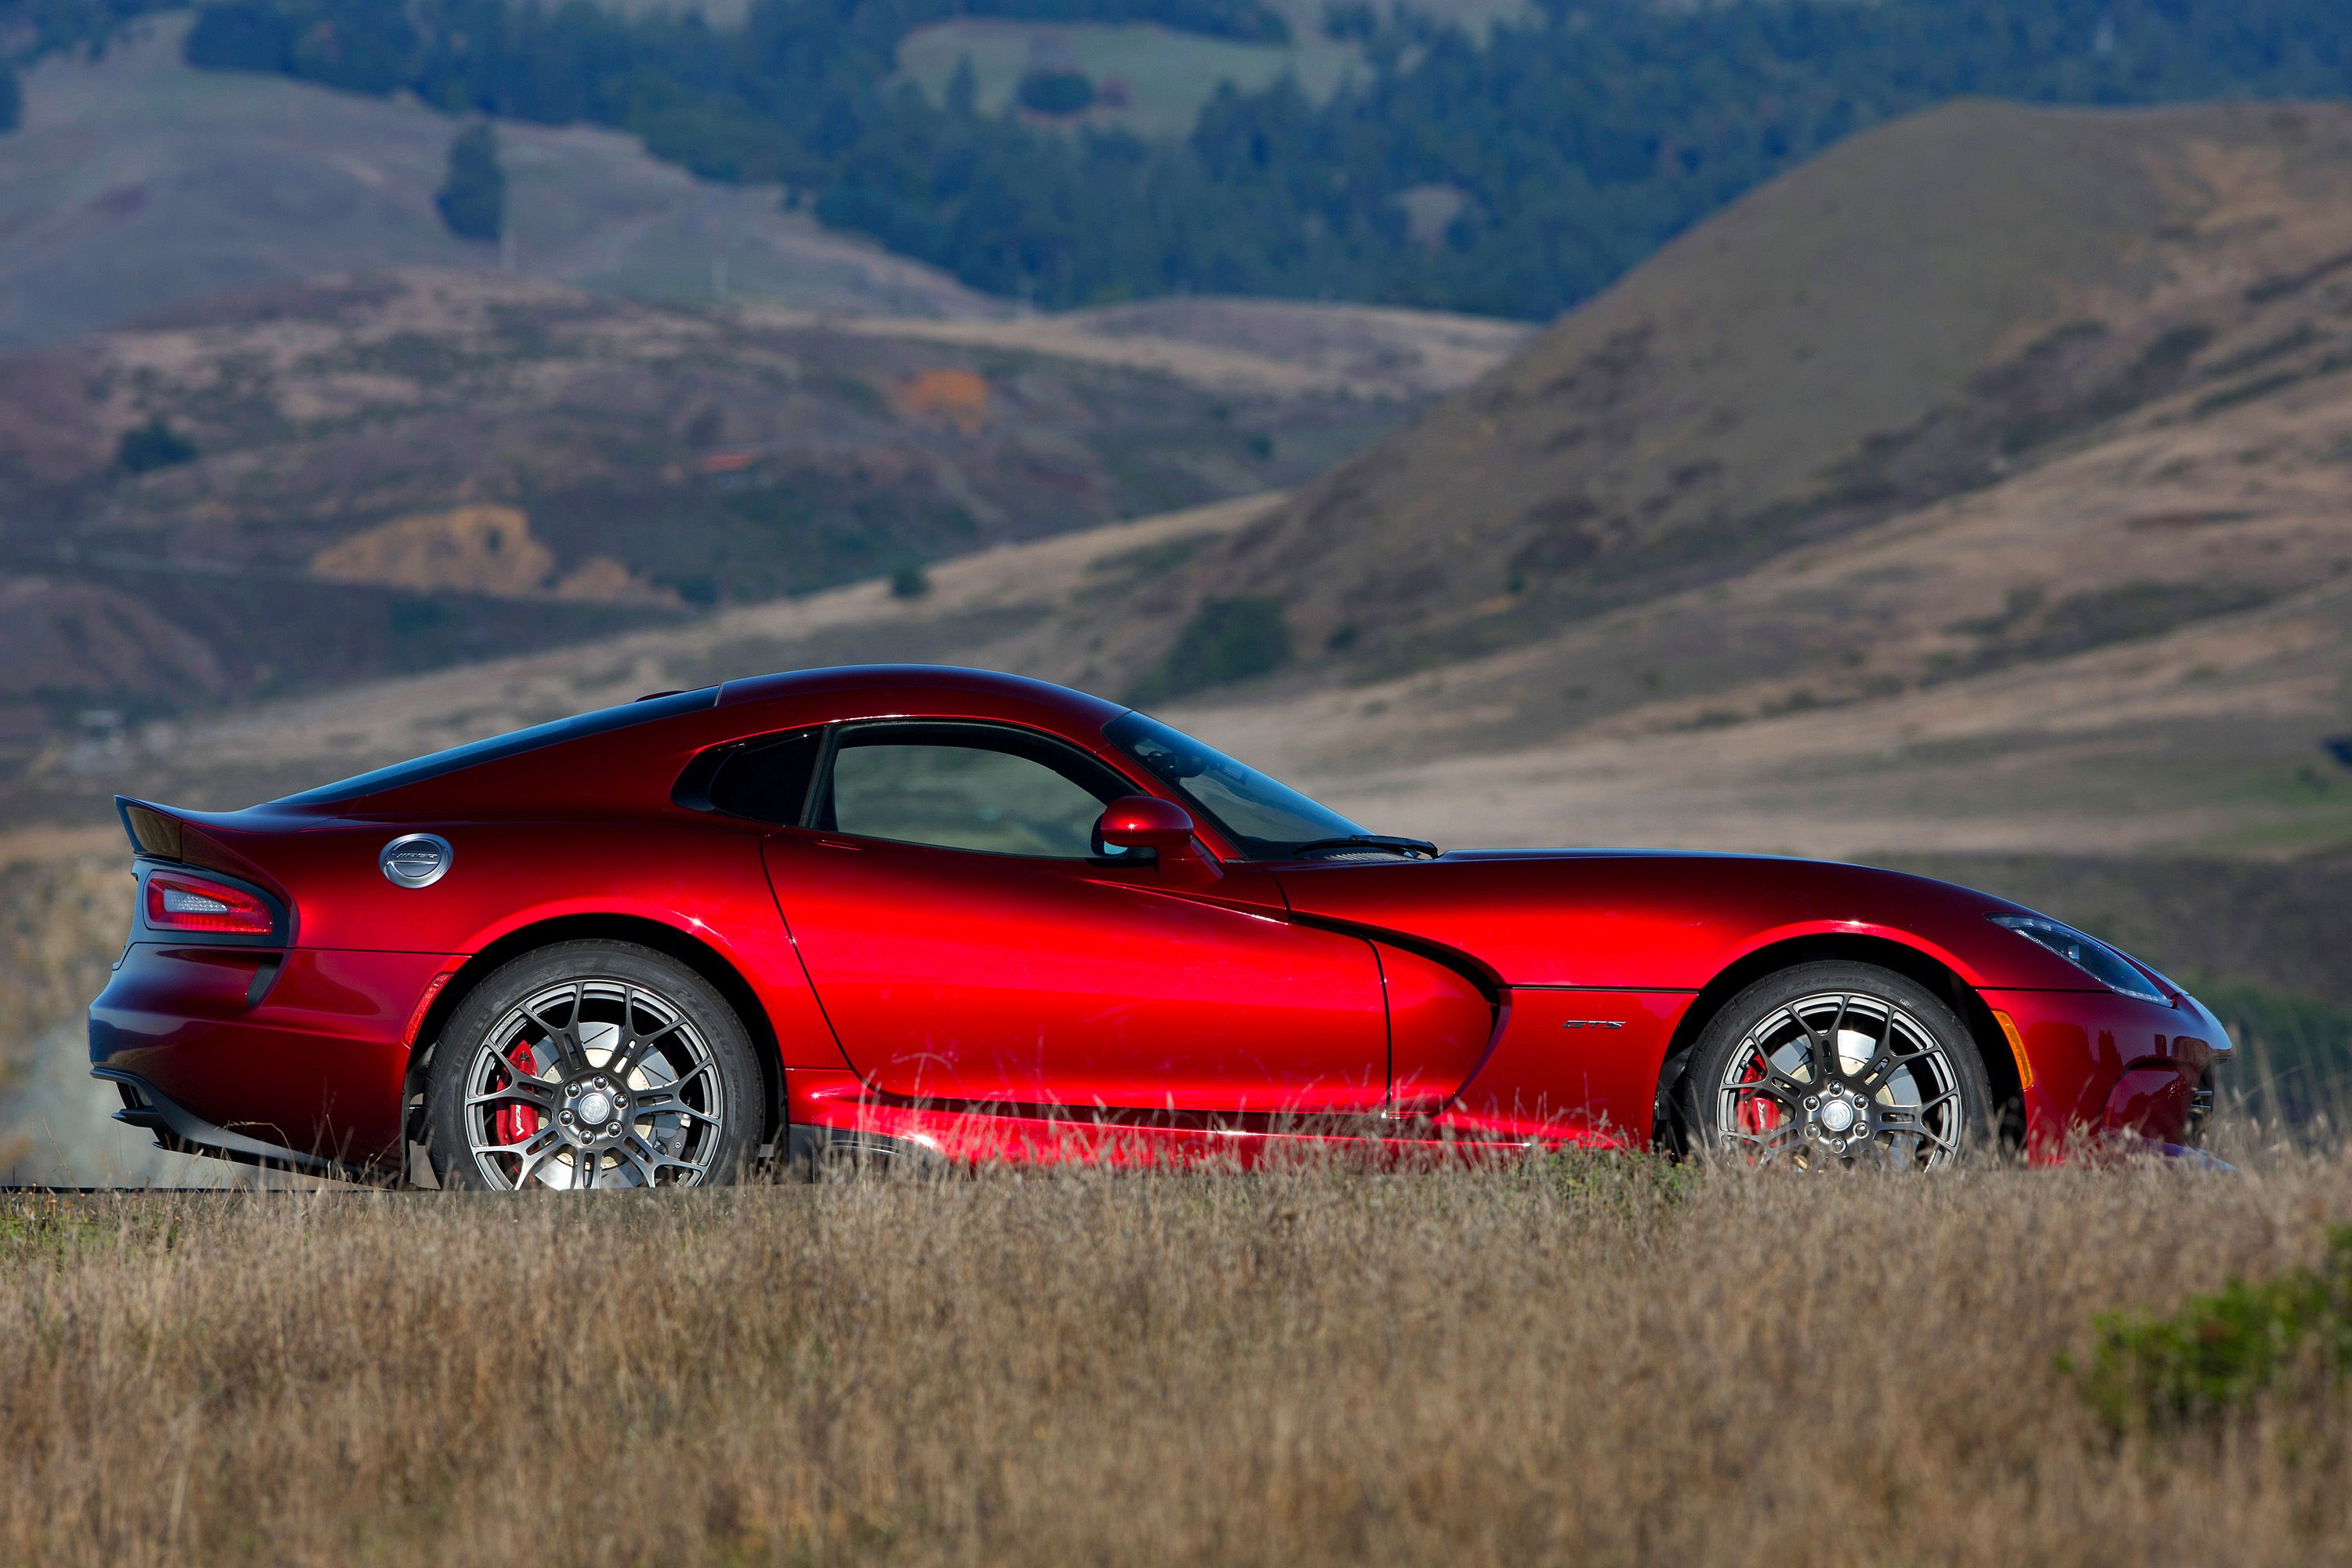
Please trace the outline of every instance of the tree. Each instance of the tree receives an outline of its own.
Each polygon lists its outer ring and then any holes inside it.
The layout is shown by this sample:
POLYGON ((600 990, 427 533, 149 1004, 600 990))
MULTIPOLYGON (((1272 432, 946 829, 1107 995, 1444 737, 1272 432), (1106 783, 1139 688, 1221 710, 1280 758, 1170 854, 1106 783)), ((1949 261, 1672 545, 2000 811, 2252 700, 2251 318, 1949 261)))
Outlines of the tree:
POLYGON ((1136 702, 1159 700, 1204 688, 1234 682, 1272 671, 1289 662, 1293 646, 1281 605, 1268 596, 1205 599, 1181 630, 1161 665, 1145 678, 1129 698, 1136 702))
POLYGON ((21 90, 14 69, 5 63, 0 63, 0 134, 14 130, 21 120, 21 90))
POLYGON ((117 465, 125 473, 136 475, 189 461, 197 455, 194 446, 178 433, 160 416, 152 416, 145 424, 124 431, 118 444, 117 465))
POLYGON ((1091 106, 1097 95, 1091 80, 1079 71, 1065 69, 1033 71, 1021 79, 1015 94, 1022 106, 1040 114, 1060 117, 1080 112, 1091 106))
POLYGON ((448 151, 446 176, 435 200, 444 222, 452 233, 467 239, 497 241, 502 233, 506 180, 499 160, 495 130, 486 121, 466 128, 453 141, 448 151))

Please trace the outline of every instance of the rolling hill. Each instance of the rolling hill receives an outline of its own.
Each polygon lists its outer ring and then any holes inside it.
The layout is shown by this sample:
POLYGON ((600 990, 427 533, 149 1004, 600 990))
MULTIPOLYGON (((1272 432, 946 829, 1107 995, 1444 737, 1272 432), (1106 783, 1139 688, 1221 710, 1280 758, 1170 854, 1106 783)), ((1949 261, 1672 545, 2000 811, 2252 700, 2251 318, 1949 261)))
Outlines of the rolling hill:
MULTIPOLYGON (((1587 631, 1616 609, 1742 576, 1790 550, 1838 541, 1948 498, 2009 484, 2114 437, 2145 455, 2205 443, 2216 419, 2284 392, 2318 398, 2352 353, 2352 111, 2339 107, 2226 107, 2121 112, 2028 110, 1969 102, 1864 135, 1736 205, 1542 335, 1509 364, 1308 487, 1265 521, 1188 564, 1181 582, 1113 613, 1127 644, 1112 682, 1141 681, 1202 601, 1257 595, 1281 604, 1297 665, 1314 678, 1357 680, 1587 631)), ((2273 581, 2266 558, 2217 575, 2159 544, 2159 528, 2132 536, 2154 579, 2190 571, 2201 593, 2169 605, 2174 616, 2241 605, 2273 581)), ((2047 625, 2070 590, 2052 578, 2038 606, 1955 605, 1951 619, 2000 617, 2008 638, 2095 637, 2047 625)), ((2322 521, 2340 491, 2322 416, 2298 463, 2299 510, 2322 521)), ((1685 688, 1752 676, 1758 654, 1727 626, 1717 672, 1691 674, 1685 688)), ((1580 680, 1601 704, 1643 697, 1640 684, 1605 668, 1580 680)), ((2082 481, 2105 497, 2124 482, 2159 495, 2167 483, 2144 465, 2082 481)), ((2213 468, 2191 489, 2229 492, 2254 527, 2288 508, 2248 501, 2213 468)), ((1821 639, 1811 628, 1763 657, 1793 668, 1821 639)), ((1848 641, 1882 645, 1879 626, 1861 625, 1848 641)))
MULTIPOLYGON (((466 561, 505 573, 502 605, 614 617, 593 649, 529 658, 528 699, 488 703, 483 671, 371 696, 370 710, 440 714, 419 731, 360 725, 331 761, 238 740, 236 754, 331 769, 638 687, 890 652, 1001 664, 1120 693, 1148 680, 1204 604, 1273 603, 1297 657, 1223 693, 1160 692, 1293 771, 1359 799, 1389 799, 1439 838, 1748 842, 1842 853, 1886 847, 2324 845, 2344 837, 2344 810, 2318 739, 2345 729, 2352 526, 2352 111, 2302 107, 2087 113, 1960 105, 1866 136, 1739 205, 1397 433, 1286 497, 934 571, 929 596, 898 602, 871 586, 623 637, 630 616, 680 616, 687 541, 597 524, 599 497, 634 472, 646 517, 693 495, 722 517, 747 504, 730 467, 831 463, 866 440, 916 440, 933 496, 959 497, 977 547, 1146 509, 1130 477, 1051 517, 1024 440, 1118 413, 1097 353, 1210 354, 1225 339, 1283 346, 1250 305, 1177 302, 1046 320, 1071 357, 988 369, 1018 323, 748 324, 637 309, 583 317, 541 285, 501 281, 447 331, 534 346, 467 371, 544 402, 563 375, 603 387, 614 359, 659 368, 635 399, 609 393, 607 437, 499 450, 498 474, 542 474, 543 493, 415 477, 433 399, 383 362, 385 342, 433 363, 391 305, 320 359, 271 395, 317 404, 312 434, 112 486, 79 538, 125 551, 166 535, 317 579, 415 587, 466 561), (683 426, 730 402, 679 395, 679 374, 721 375, 714 341, 803 377, 800 398, 616 469, 600 452, 647 405, 683 426), (210 466, 239 474, 239 521, 194 531, 143 499, 210 466), (2015 784, 1996 789, 1950 763, 1990 749, 2015 784), (961 366, 1001 403, 918 402, 961 386, 961 366), (1592 803, 1656 768, 1619 818, 1592 803), (864 399, 818 397, 840 375, 864 376, 864 399), (1809 772, 1811 751, 1848 759, 1842 779, 1809 772), (975 599, 954 587, 967 570, 997 585, 975 599), (350 499, 317 505, 320 472, 350 499)), ((1211 440, 1166 499, 1212 500, 1281 477, 1211 440)), ((1286 372, 1328 392, 1381 362, 1381 341, 1357 337, 1286 372)), ((164 332, 108 342, 121 386, 190 355, 164 332)), ((202 355, 205 396, 264 340, 231 332, 202 355)), ((1235 349, 1221 393, 1282 372, 1235 349)), ((14 448, 57 457, 75 443, 37 429, 14 448)), ((751 562, 728 555, 715 567, 757 596, 751 562)), ((127 427, 142 406, 121 394, 97 429, 127 427)), ((1331 408, 1309 396, 1281 405, 1307 424, 1331 408)), ((98 361, 75 361, 59 385, 90 384, 98 361)))
POLYGON ((194 70, 179 56, 190 16, 165 14, 126 27, 97 58, 55 54, 24 75, 24 125, 0 139, 0 347, 55 343, 214 295, 350 271, 406 267, 503 271, 656 300, 708 304, 719 298, 761 299, 810 310, 931 316, 1002 316, 1012 307, 782 208, 775 187, 705 182, 648 156, 635 138, 607 131, 507 123, 499 127, 508 183, 508 244, 460 240, 444 226, 432 203, 458 121, 415 101, 344 93, 274 76, 194 70))
POLYGON ((618 631, 1081 526, 1303 480, 1502 356, 1520 335, 1507 326, 1348 308, 1192 301, 1181 337, 1122 312, 957 323, 743 307, 716 313, 631 302, 499 273, 409 270, 315 279, 151 313, 146 325, 0 358, 0 757, 20 759, 91 708, 142 719, 618 631), (1282 357, 1238 345, 1250 330, 1298 351, 1282 357))

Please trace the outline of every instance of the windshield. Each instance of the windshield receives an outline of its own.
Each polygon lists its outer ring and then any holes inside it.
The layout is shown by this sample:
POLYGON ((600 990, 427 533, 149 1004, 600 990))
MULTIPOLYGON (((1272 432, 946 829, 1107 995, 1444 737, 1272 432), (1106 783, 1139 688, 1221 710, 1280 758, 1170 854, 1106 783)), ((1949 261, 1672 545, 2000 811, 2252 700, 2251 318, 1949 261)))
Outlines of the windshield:
POLYGON ((1109 723, 1103 732, 1112 742, 1214 824, 1247 855, 1256 859, 1286 858, 1302 846, 1365 835, 1364 828, 1282 784, 1164 724, 1132 710, 1109 723))

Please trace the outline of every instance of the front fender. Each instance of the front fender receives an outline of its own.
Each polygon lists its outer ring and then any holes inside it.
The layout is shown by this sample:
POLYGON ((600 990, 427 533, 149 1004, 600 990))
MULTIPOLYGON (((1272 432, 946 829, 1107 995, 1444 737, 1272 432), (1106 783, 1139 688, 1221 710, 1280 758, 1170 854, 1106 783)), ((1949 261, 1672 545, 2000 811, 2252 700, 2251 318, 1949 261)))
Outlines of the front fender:
POLYGON ((1448 856, 1432 862, 1331 863, 1282 868, 1279 880, 1298 912, 1469 953, 1509 986, 1564 986, 1637 993, 1697 991, 1745 958, 1776 943, 1810 937, 1864 936, 1895 942, 1933 958, 1977 988, 2082 990, 2085 977, 2041 947, 1990 923, 1986 915, 2019 910, 2004 900, 1927 879, 1858 866, 1768 858, 1605 852, 1448 856))

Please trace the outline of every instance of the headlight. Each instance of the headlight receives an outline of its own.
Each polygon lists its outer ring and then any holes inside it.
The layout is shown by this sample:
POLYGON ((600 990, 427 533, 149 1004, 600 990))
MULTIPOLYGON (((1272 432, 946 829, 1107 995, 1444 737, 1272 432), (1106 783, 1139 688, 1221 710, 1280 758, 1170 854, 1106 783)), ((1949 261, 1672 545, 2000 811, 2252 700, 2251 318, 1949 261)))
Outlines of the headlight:
POLYGON ((2147 1002, 2169 1005, 2170 1000, 2137 967, 2113 948, 2059 922, 2040 916, 1995 914, 1990 920, 2033 942, 2078 968, 2114 992, 2147 1002))

